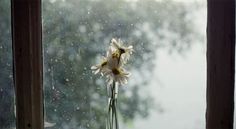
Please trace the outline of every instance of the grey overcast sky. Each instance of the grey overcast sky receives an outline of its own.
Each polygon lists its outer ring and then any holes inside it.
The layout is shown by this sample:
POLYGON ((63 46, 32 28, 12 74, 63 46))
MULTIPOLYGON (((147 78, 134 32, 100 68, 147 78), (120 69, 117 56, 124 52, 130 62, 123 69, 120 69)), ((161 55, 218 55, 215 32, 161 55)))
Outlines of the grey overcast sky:
MULTIPOLYGON (((148 90, 154 97, 156 102, 161 104, 164 110, 161 114, 155 111, 151 112, 152 115, 147 119, 136 120, 132 128, 137 129, 203 129, 205 126, 205 113, 206 103, 205 99, 206 85, 206 53, 205 49, 206 43, 202 42, 203 43, 197 43, 192 46, 192 49, 187 52, 185 56, 181 56, 176 54, 169 55, 164 49, 157 52, 158 56, 158 60, 156 62, 155 72, 148 90), (159 86, 156 84, 162 84, 159 86), (155 80, 160 80, 158 82, 155 80)), ((201 9, 191 14, 196 25, 195 28, 205 36, 206 24, 206 6, 201 9)), ((188 0, 177 0, 184 2, 190 1, 188 0)), ((202 0, 200 1, 204 2, 206 1, 202 0)))

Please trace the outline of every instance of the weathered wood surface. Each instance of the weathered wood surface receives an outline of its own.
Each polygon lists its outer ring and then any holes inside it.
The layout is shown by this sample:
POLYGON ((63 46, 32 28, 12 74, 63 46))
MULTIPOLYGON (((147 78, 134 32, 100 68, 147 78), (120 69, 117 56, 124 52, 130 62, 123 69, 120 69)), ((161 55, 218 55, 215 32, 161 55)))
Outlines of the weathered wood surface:
POLYGON ((207 0, 208 4, 207 30, 207 99, 206 122, 206 129, 233 129, 234 104, 234 78, 235 68, 234 70, 235 64, 235 0, 207 0))
POLYGON ((41 31, 41 0, 12 0, 12 26, 13 42, 14 76, 14 80, 16 96, 16 114, 17 118, 16 123, 17 129, 43 129, 43 108, 42 75, 42 54, 41 31))

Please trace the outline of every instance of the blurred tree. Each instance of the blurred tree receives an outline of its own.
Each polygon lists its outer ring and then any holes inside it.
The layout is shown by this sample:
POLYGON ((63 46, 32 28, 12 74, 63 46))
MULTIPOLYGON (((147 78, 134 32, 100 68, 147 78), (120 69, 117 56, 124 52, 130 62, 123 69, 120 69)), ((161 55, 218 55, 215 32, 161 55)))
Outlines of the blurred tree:
MULTIPOLYGON (((135 74, 135 79, 141 80, 137 82, 130 82, 127 87, 122 87, 119 96, 119 105, 120 119, 125 123, 131 122, 138 116, 147 117, 151 108, 154 107, 151 96, 144 96, 142 90, 148 83, 152 73, 156 51, 163 48, 173 51, 181 52, 190 47, 195 32, 192 28, 192 22, 187 17, 190 7, 184 4, 170 1, 161 1, 149 0, 133 2, 122 0, 43 0, 43 34, 44 56, 44 83, 46 118, 47 121, 56 123, 53 129, 105 129, 105 116, 107 112, 107 107, 106 85, 103 79, 96 76, 92 75, 90 67, 97 63, 97 59, 103 54, 108 46, 112 37, 120 38, 126 43, 134 45, 135 52, 129 67, 135 74)), ((5 113, 10 115, 0 115, 0 128, 4 128, 11 124, 13 117, 12 112, 13 105, 8 102, 13 102, 11 73, 9 74, 12 69, 11 61, 10 24, 9 1, 5 0, 0 0, 0 6, 1 20, 0 33, 0 63, 1 69, 0 86, 3 90, 5 94, 0 93, 0 105, 5 105, 0 110, 1 114, 5 113), (11 106, 11 109, 5 109, 11 106)))
POLYGON ((129 84, 129 89, 124 88, 119 96, 119 110, 122 115, 121 119, 125 122, 132 121, 136 116, 140 115, 144 117, 148 116, 149 110, 152 106, 151 96, 140 97, 141 87, 147 83, 153 68, 152 62, 155 58, 155 51, 163 46, 172 50, 182 51, 190 46, 190 41, 194 32, 191 27, 191 23, 186 18, 188 11, 185 5, 169 1, 167 2, 158 2, 153 0, 133 2, 129 2, 122 0, 117 1, 105 0, 88 1, 80 0, 59 0, 53 1, 43 0, 43 32, 44 36, 43 41, 44 45, 45 73, 45 92, 47 120, 57 122, 56 128, 90 128, 105 129, 105 118, 107 101, 104 81, 91 74, 90 67, 96 63, 98 57, 105 53, 105 50, 109 43, 112 37, 117 37, 135 46, 135 51, 131 69, 140 74, 141 83, 129 84), (133 94, 129 97, 125 96, 127 90, 133 94))
POLYGON ((9 128, 13 127, 15 123, 14 112, 14 96, 13 83, 12 76, 13 78, 12 71, 12 57, 11 30, 11 26, 10 28, 11 23, 10 16, 11 18, 10 11, 10 1, 8 0, 0 0, 0 50, 0 98, 0 128, 2 129, 9 128))

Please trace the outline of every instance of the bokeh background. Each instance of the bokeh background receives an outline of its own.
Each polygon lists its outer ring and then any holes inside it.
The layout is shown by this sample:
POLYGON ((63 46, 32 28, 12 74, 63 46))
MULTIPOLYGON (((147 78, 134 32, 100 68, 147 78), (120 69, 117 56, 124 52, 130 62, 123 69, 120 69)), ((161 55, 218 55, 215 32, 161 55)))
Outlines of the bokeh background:
MULTIPOLYGON (((44 77, 45 111, 45 121, 56 124, 51 129, 104 129, 107 110, 107 105, 106 86, 105 79, 97 75, 93 75, 90 69, 92 65, 97 64, 107 48, 112 38, 120 38, 125 44, 134 46, 135 51, 127 67, 126 68, 133 73, 127 85, 120 87, 118 104, 120 128, 125 129, 155 129, 159 128, 166 129, 201 129, 205 127, 205 109, 206 61, 205 57, 206 35, 206 0, 90 0, 42 0, 42 11, 44 59, 44 77)), ((12 81, 12 61, 11 44, 10 11, 10 1, 6 0, 0 0, 0 67, 1 71, 0 82, 0 128, 7 129, 15 128, 14 115, 14 93, 12 81)))

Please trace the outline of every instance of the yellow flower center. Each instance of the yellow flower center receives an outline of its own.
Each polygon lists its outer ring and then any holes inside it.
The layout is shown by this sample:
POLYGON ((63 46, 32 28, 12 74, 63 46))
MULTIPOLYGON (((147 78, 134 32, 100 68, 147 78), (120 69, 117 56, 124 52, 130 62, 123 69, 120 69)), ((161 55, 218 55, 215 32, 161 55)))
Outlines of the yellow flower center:
POLYGON ((119 58, 120 54, 119 51, 114 51, 116 52, 112 53, 112 58, 119 58))
POLYGON ((120 74, 121 72, 119 69, 115 68, 113 68, 112 71, 113 74, 116 75, 120 74))
POLYGON ((107 61, 105 61, 101 63, 101 65, 103 68, 106 64, 107 66, 107 61))

